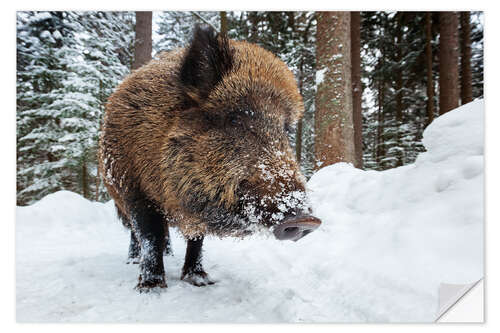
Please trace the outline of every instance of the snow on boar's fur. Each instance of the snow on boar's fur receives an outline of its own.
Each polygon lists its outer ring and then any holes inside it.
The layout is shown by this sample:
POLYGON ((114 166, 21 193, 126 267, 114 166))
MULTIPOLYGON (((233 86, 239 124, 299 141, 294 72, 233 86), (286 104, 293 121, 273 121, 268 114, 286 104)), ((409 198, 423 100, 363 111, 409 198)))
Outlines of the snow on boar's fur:
POLYGON ((190 46, 186 48, 163 53, 156 59, 130 74, 108 100, 100 144, 100 171, 124 225, 131 228, 130 258, 140 264, 138 290, 146 291, 153 287, 166 287, 162 255, 168 235, 168 226, 177 226, 188 241, 182 279, 199 286, 213 283, 201 266, 202 237, 207 234, 242 237, 258 230, 271 230, 278 239, 297 240, 318 227, 321 222, 311 215, 305 192, 305 183, 288 142, 287 132, 303 113, 303 103, 292 73, 281 60, 258 46, 241 41, 233 41, 219 35, 210 27, 196 26, 190 46))

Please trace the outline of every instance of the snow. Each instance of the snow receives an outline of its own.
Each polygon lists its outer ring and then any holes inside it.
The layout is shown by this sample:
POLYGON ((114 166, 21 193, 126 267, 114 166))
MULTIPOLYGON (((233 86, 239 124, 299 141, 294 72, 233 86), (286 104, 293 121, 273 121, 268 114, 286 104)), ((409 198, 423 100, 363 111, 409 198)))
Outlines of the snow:
POLYGON ((55 41, 50 32, 46 30, 45 30, 41 32, 40 36, 42 39, 46 39, 50 41, 51 43, 55 43, 55 41))
POLYGON ((324 68, 316 71, 315 82, 317 87, 324 81, 325 75, 328 70, 328 67, 326 67, 324 68))
POLYGON ((324 222, 319 229, 298 242, 282 242, 257 235, 243 240, 207 238, 204 247, 204 267, 217 284, 199 288, 180 280, 186 242, 175 232, 171 232, 174 255, 165 257, 168 288, 160 293, 139 294, 133 288, 137 282, 138 266, 125 264, 130 235, 117 220, 112 201, 105 204, 91 202, 72 192, 63 191, 50 194, 31 206, 17 208, 16 235, 17 320, 21 322, 359 322, 429 322, 434 320, 438 309, 438 289, 440 283, 471 283, 483 277, 483 101, 475 101, 439 117, 425 131, 423 140, 428 152, 421 153, 414 164, 380 172, 358 170, 348 164, 340 163, 320 169, 308 182, 310 197, 315 213, 324 222))
POLYGON ((52 18, 52 15, 48 12, 39 12, 35 14, 30 18, 30 20, 32 23, 36 23, 41 21, 48 20, 52 18))
POLYGON ((55 30, 52 34, 52 36, 56 39, 62 39, 62 37, 61 33, 57 30, 55 30))

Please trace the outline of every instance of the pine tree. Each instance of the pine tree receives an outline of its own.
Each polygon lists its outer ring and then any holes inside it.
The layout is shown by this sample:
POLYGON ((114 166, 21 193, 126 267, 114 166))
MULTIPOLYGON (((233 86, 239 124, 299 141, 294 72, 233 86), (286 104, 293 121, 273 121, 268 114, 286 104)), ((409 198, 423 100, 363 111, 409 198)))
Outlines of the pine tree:
POLYGON ((440 12, 439 18, 440 34, 439 59, 440 70, 439 83, 440 90, 439 101, 439 113, 443 114, 459 106, 459 94, 458 55, 459 48, 458 37, 458 15, 454 12, 440 12))
POLYGON ((61 121, 61 113, 57 107, 64 96, 64 84, 68 79, 66 58, 77 55, 74 46, 74 36, 70 26, 64 19, 67 14, 63 12, 19 12, 17 24, 17 52, 18 56, 17 73, 17 143, 18 161, 17 168, 18 204, 24 204, 59 189, 71 182, 71 174, 67 167, 68 161, 64 154, 64 145, 59 143, 59 138, 64 137, 64 125, 61 121))
POLYGON ((227 35, 228 30, 227 21, 227 12, 225 11, 221 11, 220 14, 220 33, 223 35, 227 35))
POLYGON ((427 95, 427 117, 428 115, 427 125, 431 123, 434 119, 434 92, 433 67, 433 62, 432 39, 432 14, 428 11, 425 16, 425 20, 426 48, 426 75, 427 83, 426 81, 427 95))
MULTIPOLYGON (((97 161, 96 154, 99 131, 99 124, 106 99, 113 89, 128 71, 126 56, 127 43, 120 43, 127 39, 126 21, 123 13, 67 12, 20 12, 18 18, 18 123, 18 204, 30 203, 49 193, 62 189, 72 190, 89 197, 91 192, 97 192, 97 161)), ((129 31, 134 22, 129 22, 129 31)))
POLYGON ((81 109, 79 119, 86 119, 90 116, 90 124, 78 130, 82 135, 78 141, 81 148, 74 150, 71 156, 76 157, 80 167, 80 179, 82 179, 82 193, 89 193, 93 191, 95 200, 103 200, 108 198, 105 188, 99 179, 97 156, 99 131, 106 101, 116 87, 129 72, 133 57, 133 48, 134 36, 133 32, 134 20, 133 14, 125 12, 82 12, 74 14, 74 24, 80 24, 74 29, 88 33, 79 34, 78 42, 82 49, 82 61, 75 63, 72 67, 73 72, 78 74, 80 86, 73 89, 82 94, 82 102, 89 105, 89 110, 81 109), (83 184, 87 180, 87 185, 83 184))
POLYGON ((403 107, 404 109, 403 100, 404 95, 403 86, 403 72, 404 68, 403 55, 403 49, 405 42, 403 39, 403 26, 404 12, 397 12, 395 19, 396 22, 395 27, 395 43, 398 47, 396 48, 395 59, 396 63, 395 70, 395 116, 396 126, 394 135, 395 139, 395 153, 396 157, 395 164, 396 167, 403 165, 403 158, 404 150, 401 146, 402 144, 401 139, 402 135, 403 113, 403 107))
POLYGON ((317 45, 316 51, 317 57, 317 87, 315 125, 315 153, 318 167, 322 167, 339 162, 355 163, 354 135, 352 105, 351 65, 350 34, 350 12, 317 12, 317 35, 316 39, 317 45))
POLYGON ((183 47, 189 42, 193 28, 197 24, 208 22, 213 26, 218 27, 220 22, 219 12, 202 12, 194 14, 194 12, 184 11, 164 11, 159 14, 158 25, 158 29, 156 32, 160 37, 158 41, 156 41, 153 47, 156 52, 167 51, 172 50, 176 48, 183 47))
POLYGON ((483 97, 484 85, 484 55, 483 20, 483 12, 471 12, 471 21, 472 25, 471 30, 471 42, 472 58, 471 62, 472 72, 472 90, 473 98, 479 98, 483 97))
POLYGON ((355 145, 356 161, 355 166, 358 168, 363 168, 363 155, 362 132, 362 95, 361 72, 361 64, 360 33, 360 12, 351 12, 351 52, 352 74, 352 85, 353 107, 353 117, 354 129, 355 145))
POLYGON ((132 69, 137 69, 151 60, 152 56, 152 11, 139 11, 135 13, 136 17, 135 34, 134 59, 132 69))
POLYGON ((363 12, 362 29, 362 56, 363 78, 374 96, 369 102, 374 105, 368 109, 364 109, 363 139, 365 168, 381 170, 398 166, 413 162, 419 152, 424 149, 420 141, 426 118, 426 92, 425 67, 425 46, 424 15, 416 13, 363 12))
POLYGON ((297 154, 297 159, 300 163, 302 171, 306 177, 310 177, 314 171, 315 167, 314 144, 314 123, 316 88, 316 39, 316 17, 314 12, 294 12, 292 17, 288 11, 288 27, 293 23, 294 29, 290 35, 285 35, 288 40, 287 54, 280 53, 280 56, 293 71, 298 81, 298 85, 304 102, 305 111, 303 117, 297 124, 296 131, 291 133, 291 142, 295 144, 295 148, 300 147, 300 154, 297 154))
POLYGON ((461 60, 461 73, 460 77, 461 89, 461 104, 465 104, 472 101, 472 83, 471 60, 472 56, 471 52, 470 25, 470 12, 460 12, 460 30, 461 36, 460 40, 461 60))

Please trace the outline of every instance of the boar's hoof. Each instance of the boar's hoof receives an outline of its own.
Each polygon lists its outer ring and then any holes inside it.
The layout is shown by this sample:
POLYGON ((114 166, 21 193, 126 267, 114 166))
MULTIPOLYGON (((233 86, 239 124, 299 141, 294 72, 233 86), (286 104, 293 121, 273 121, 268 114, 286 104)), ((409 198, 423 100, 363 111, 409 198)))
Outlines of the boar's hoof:
POLYGON ((215 283, 215 281, 211 280, 209 276, 206 272, 202 271, 196 271, 198 272, 193 272, 183 273, 180 279, 191 284, 195 286, 201 287, 202 286, 211 285, 215 283))
POLYGON ((164 279, 151 279, 153 280, 142 281, 142 277, 139 277, 139 281, 135 289, 141 293, 145 293, 153 291, 158 291, 161 289, 167 288, 167 285, 164 279))

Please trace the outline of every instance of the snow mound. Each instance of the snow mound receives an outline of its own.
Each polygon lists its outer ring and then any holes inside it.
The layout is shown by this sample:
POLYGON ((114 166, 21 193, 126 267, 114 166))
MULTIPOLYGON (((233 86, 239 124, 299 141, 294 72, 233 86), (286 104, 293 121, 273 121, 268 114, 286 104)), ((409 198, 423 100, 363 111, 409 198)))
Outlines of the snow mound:
POLYGON ((484 148, 484 110, 484 100, 479 100, 460 107, 439 117, 428 126, 424 133, 423 142, 429 154, 423 154, 419 157, 429 156, 433 162, 440 161, 453 157, 457 158, 471 156, 482 156, 484 148))
POLYGON ((112 202, 102 204, 89 201, 74 193, 63 191, 49 195, 32 206, 17 208, 16 234, 17 320, 23 322, 341 322, 409 322, 434 321, 438 308, 439 283, 470 283, 483 277, 483 101, 475 101, 437 118, 424 132, 424 141, 427 151, 419 156, 415 164, 380 172, 359 170, 342 162, 319 170, 308 183, 315 214, 324 221, 320 229, 298 242, 281 242, 256 236, 242 241, 208 238, 205 243, 205 268, 217 282, 214 286, 198 288, 179 280, 185 248, 184 240, 176 233, 172 232, 174 257, 165 257, 168 288, 160 294, 139 294, 133 289, 137 279, 137 265, 125 265, 129 235, 117 220, 112 202))

